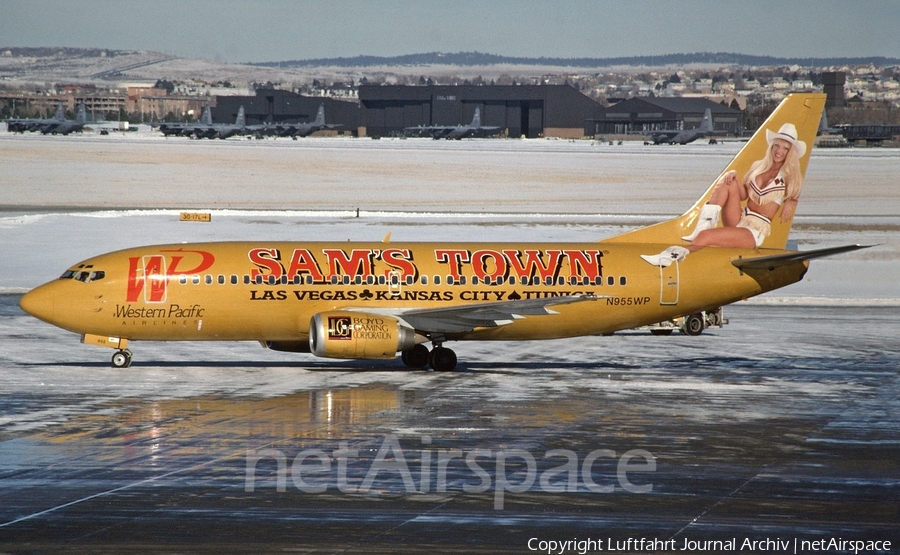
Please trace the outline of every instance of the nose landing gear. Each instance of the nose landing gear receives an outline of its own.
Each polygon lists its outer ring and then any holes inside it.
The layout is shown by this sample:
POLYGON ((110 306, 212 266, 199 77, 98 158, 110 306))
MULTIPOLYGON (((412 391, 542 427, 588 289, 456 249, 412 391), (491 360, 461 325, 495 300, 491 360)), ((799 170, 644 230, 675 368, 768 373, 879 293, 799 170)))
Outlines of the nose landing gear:
POLYGON ((113 354, 111 361, 113 367, 118 368, 126 368, 130 366, 132 361, 132 354, 129 350, 125 349, 126 350, 119 350, 113 354))

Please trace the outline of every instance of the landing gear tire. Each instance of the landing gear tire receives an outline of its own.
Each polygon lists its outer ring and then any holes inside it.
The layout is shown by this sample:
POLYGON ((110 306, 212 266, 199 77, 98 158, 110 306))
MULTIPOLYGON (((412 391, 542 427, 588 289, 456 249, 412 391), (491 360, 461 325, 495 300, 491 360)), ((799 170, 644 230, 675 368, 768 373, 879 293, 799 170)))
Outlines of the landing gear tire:
POLYGON ((685 320, 682 329, 683 333, 690 336, 696 336, 701 334, 705 328, 704 317, 702 313, 695 313, 685 318, 685 320))
POLYGON ((120 350, 113 354, 111 361, 113 367, 118 368, 126 368, 130 366, 132 361, 132 355, 130 351, 124 350, 120 350))
POLYGON ((435 371, 451 371, 455 369, 457 362, 457 357, 454 351, 448 348, 438 346, 431 351, 429 359, 430 365, 435 371))
POLYGON ((427 347, 422 344, 418 344, 411 348, 401 352, 401 361, 409 368, 424 369, 428 367, 430 359, 430 353, 427 347))

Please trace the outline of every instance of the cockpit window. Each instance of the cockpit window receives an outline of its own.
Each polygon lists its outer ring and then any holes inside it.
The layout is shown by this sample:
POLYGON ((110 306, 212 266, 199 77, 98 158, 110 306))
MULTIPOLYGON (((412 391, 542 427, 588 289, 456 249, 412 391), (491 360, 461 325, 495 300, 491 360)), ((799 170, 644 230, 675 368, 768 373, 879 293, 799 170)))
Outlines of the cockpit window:
POLYGON ((59 279, 74 279, 74 280, 86 283, 101 280, 105 278, 105 271, 68 270, 62 274, 59 279))

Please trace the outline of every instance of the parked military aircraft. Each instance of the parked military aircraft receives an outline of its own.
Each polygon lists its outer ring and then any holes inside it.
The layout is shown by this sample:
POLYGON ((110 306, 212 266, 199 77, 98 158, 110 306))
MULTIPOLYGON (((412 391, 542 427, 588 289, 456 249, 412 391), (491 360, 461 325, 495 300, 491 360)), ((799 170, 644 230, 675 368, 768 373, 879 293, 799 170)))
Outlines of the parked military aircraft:
POLYGON ((85 105, 79 102, 77 109, 77 115, 75 120, 68 120, 65 116, 65 102, 59 102, 56 112, 54 117, 45 119, 39 118, 15 119, 10 119, 6 120, 8 131, 13 132, 35 132, 39 131, 43 134, 60 134, 67 135, 73 132, 81 132, 87 121, 85 105))
POLYGON ((687 144, 701 138, 714 133, 711 109, 706 108, 701 124, 696 128, 684 130, 660 130, 651 132, 650 135, 654 144, 668 143, 669 144, 687 144))
MULTIPOLYGON (((687 213, 669 220, 596 242, 580 243, 431 243, 351 242, 275 241, 211 242, 146 246, 99 255, 71 266, 60 278, 33 289, 20 300, 21 308, 35 317, 80 335, 83 343, 114 348, 112 365, 123 368, 131 364, 130 341, 258 341, 269 349, 345 359, 394 359, 399 352, 407 367, 453 370, 458 358, 445 344, 457 340, 530 340, 601 335, 706 311, 801 281, 812 259, 862 248, 859 244, 800 252, 786 247, 794 210, 772 218, 765 237, 753 248, 708 246, 681 257, 646 257, 664 247, 684 243, 684 235, 695 229, 717 185, 734 171, 740 176, 777 147, 785 151, 783 136, 794 142, 797 172, 804 175, 825 101, 825 94, 795 94, 787 97, 687 213)), ((784 187, 784 180, 775 179, 765 189, 784 187)), ((715 230, 717 218, 705 227, 715 230)))
POLYGON ((58 134, 67 135, 73 132, 81 132, 87 122, 86 108, 84 103, 79 103, 77 107, 76 120, 69 120, 64 118, 45 125, 40 129, 42 134, 58 134))
POLYGON ((325 124, 325 117, 324 104, 320 104, 318 108, 316 117, 313 121, 305 123, 285 123, 269 124, 262 127, 258 132, 260 135, 272 135, 282 137, 290 137, 295 138, 308 136, 317 131, 324 129, 334 129, 342 126, 342 124, 325 124))
POLYGON ((240 106, 236 119, 234 124, 220 124, 212 123, 206 126, 199 126, 194 129, 193 134, 196 138, 225 139, 238 134, 244 134, 247 130, 244 107, 240 106))
POLYGON ((65 120, 65 103, 60 101, 57 106, 54 118, 12 118, 6 120, 8 132, 18 132, 20 133, 37 131, 44 126, 60 121, 65 120))
POLYGON ((203 110, 199 121, 186 123, 182 122, 165 122, 153 123, 151 127, 156 127, 167 137, 172 135, 177 136, 183 135, 188 136, 193 135, 194 131, 199 128, 207 128, 213 124, 211 114, 210 106, 205 106, 203 110))
POLYGON ((408 134, 412 134, 416 136, 425 137, 430 136, 435 139, 460 139, 470 137, 485 137, 499 134, 502 129, 498 126, 482 126, 481 121, 480 108, 476 107, 474 115, 471 123, 467 125, 447 126, 421 126, 407 127, 403 130, 408 134))
POLYGON ((217 124, 212 121, 210 106, 205 106, 200 121, 189 123, 158 123, 154 125, 165 135, 178 135, 197 138, 224 139, 241 134, 250 134, 263 126, 246 126, 244 107, 240 106, 234 124, 217 124))

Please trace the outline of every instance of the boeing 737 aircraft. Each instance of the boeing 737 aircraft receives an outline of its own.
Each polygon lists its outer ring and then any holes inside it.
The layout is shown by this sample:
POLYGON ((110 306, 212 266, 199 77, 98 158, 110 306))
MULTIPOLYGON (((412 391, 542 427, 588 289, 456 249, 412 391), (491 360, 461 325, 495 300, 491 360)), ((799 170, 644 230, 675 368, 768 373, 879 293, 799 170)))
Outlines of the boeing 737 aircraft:
POLYGON ((394 359, 399 353, 407 366, 445 371, 456 367, 457 357, 445 344, 461 340, 534 340, 606 334, 713 309, 800 281, 811 259, 865 247, 854 245, 809 251, 785 250, 794 210, 825 101, 825 94, 797 94, 787 97, 691 209, 678 218, 591 243, 457 243, 325 242, 273 242, 261 241, 155 245, 102 254, 71 266, 60 278, 33 289, 21 298, 21 308, 35 317, 80 335, 83 343, 114 348, 113 366, 126 367, 132 362, 131 343, 141 341, 224 341, 255 340, 270 349, 344 359, 394 359), (718 206, 724 192, 741 185, 735 176, 753 175, 757 159, 783 161, 784 175, 763 163, 764 186, 737 225, 726 214, 741 204, 718 206), (716 237, 728 244, 733 238, 751 246, 715 246, 716 237))

